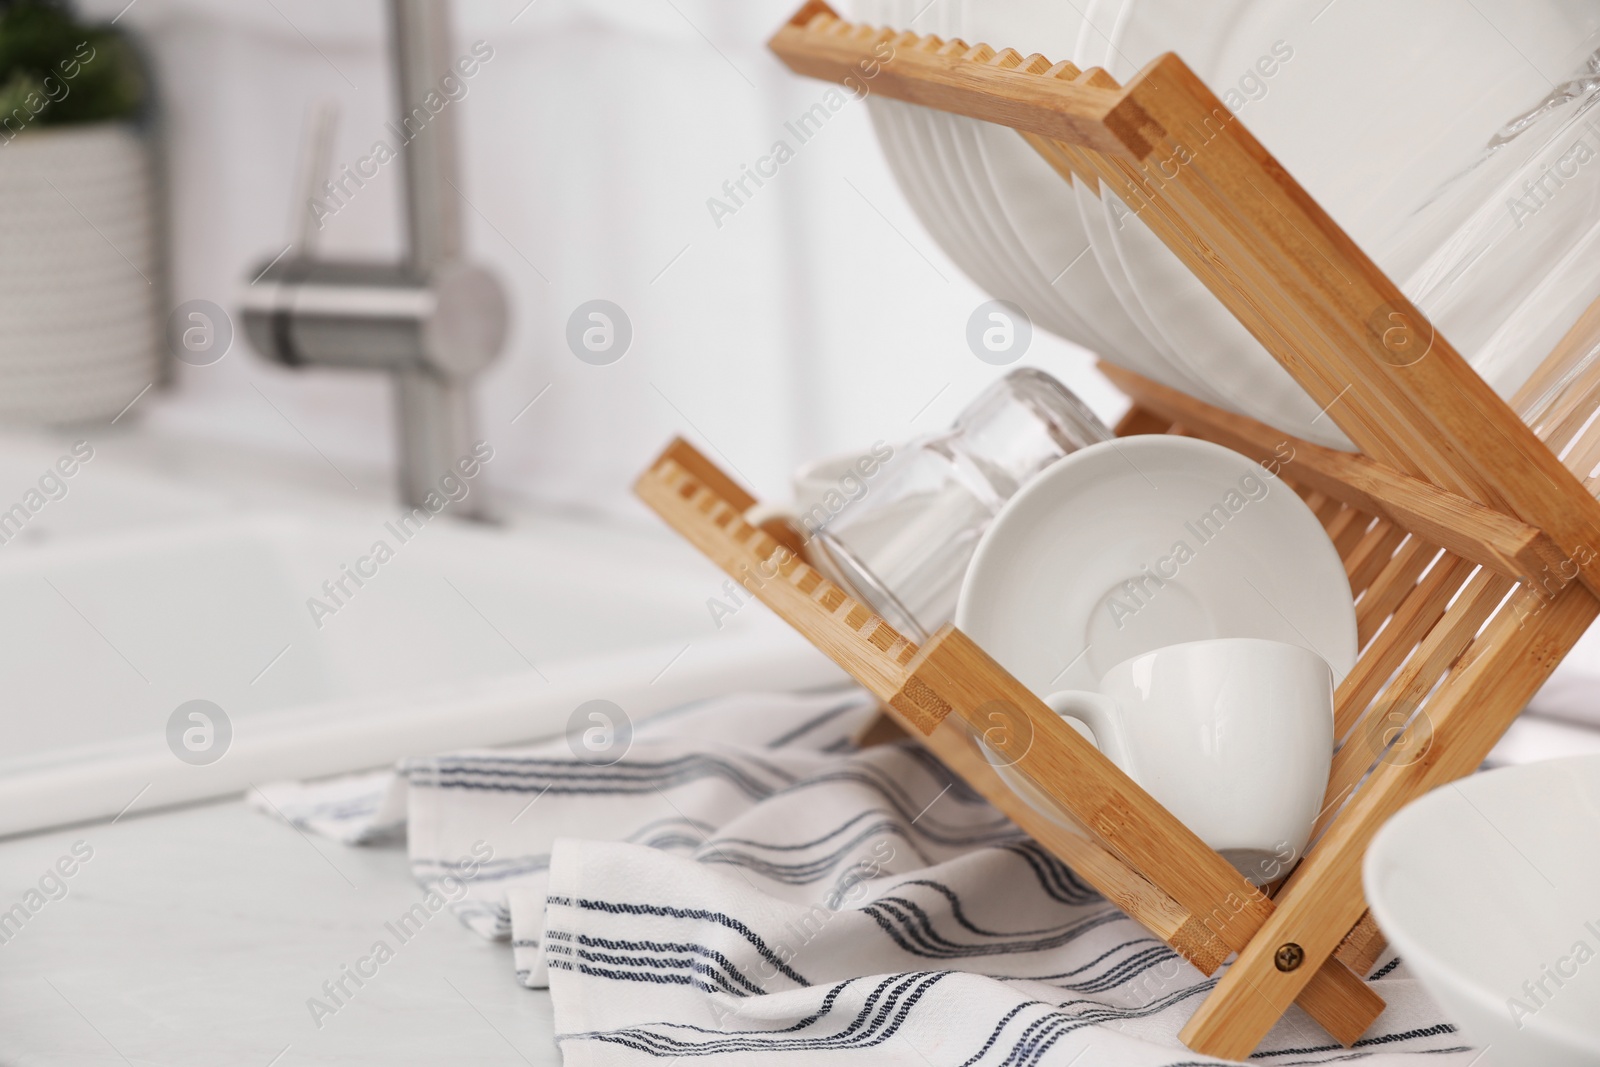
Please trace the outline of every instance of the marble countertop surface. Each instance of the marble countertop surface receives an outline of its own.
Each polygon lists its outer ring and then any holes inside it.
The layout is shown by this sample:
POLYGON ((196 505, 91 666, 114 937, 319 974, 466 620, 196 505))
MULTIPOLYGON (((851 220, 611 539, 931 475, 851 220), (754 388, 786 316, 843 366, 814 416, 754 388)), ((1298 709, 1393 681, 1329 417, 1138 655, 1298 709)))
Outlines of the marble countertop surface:
POLYGON ((484 941, 443 911, 402 944, 385 926, 423 896, 408 872, 404 847, 352 848, 309 837, 234 800, 146 814, 134 808, 116 820, 0 841, 0 1066, 119 1065, 298 1067, 309 1064, 388 1065, 459 1063, 543 1066, 559 1064, 548 995, 517 983, 508 946, 484 941), (393 952, 359 988, 347 977, 337 1007, 322 988, 372 952, 381 939, 393 952), (311 997, 334 1008, 313 1014, 311 997))

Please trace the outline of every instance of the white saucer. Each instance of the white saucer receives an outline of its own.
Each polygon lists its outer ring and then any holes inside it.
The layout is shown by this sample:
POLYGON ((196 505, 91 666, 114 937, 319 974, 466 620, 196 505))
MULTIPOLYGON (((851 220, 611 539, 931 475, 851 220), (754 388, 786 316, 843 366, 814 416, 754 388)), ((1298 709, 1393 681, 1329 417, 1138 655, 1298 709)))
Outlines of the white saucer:
POLYGON ((1353 599, 1342 562, 1320 523, 1296 494, 1249 459, 1221 446, 1188 438, 1154 435, 1124 438, 1087 447, 1055 463, 1007 504, 981 539, 961 589, 955 624, 1040 697, 1065 689, 1094 689, 1105 670, 1123 660, 1166 645, 1222 637, 1254 637, 1301 645, 1323 656, 1338 682, 1353 667, 1358 649, 1353 599))

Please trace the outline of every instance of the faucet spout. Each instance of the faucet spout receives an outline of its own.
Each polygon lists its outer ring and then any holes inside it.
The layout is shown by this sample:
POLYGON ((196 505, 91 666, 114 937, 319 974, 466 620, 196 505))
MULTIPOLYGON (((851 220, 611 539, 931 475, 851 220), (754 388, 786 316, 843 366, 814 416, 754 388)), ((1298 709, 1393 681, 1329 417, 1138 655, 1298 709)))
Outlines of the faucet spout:
MULTIPOLYGON (((399 126, 411 136, 404 149, 407 258, 414 273, 424 277, 447 265, 461 262, 464 255, 456 110, 447 106, 434 115, 421 105, 442 75, 450 73, 454 61, 449 0, 390 0, 391 47, 399 126)), ((400 474, 403 499, 413 506, 430 491, 437 491, 438 480, 473 449, 475 426, 469 388, 471 374, 447 375, 424 369, 399 373, 395 378, 396 418, 400 433, 400 474)), ((483 519, 481 495, 464 502, 463 515, 483 519)))
MULTIPOLYGON (((405 255, 401 263, 339 261, 316 258, 307 246, 260 269, 242 297, 243 330, 263 357, 291 367, 353 367, 387 372, 394 380, 399 486, 403 502, 414 508, 442 495, 439 482, 471 457, 477 442, 472 387, 475 378, 500 355, 507 331, 508 309, 504 289, 491 273, 465 261, 454 109, 423 106, 453 62, 448 0, 390 0, 391 46, 399 130, 403 130, 405 255)), ((452 507, 452 513, 465 518, 487 519, 486 494, 478 492, 452 507)), ((316 180, 307 178, 308 198, 316 180)))
MULTIPOLYGON (((431 492, 437 500, 448 496, 440 483, 448 475, 457 474, 457 465, 469 461, 476 442, 471 400, 467 385, 424 369, 398 372, 394 378, 396 416, 400 429, 400 471, 402 500, 410 507, 420 506, 431 492)), ((452 514, 480 520, 487 519, 479 494, 475 493, 452 507, 452 514)))

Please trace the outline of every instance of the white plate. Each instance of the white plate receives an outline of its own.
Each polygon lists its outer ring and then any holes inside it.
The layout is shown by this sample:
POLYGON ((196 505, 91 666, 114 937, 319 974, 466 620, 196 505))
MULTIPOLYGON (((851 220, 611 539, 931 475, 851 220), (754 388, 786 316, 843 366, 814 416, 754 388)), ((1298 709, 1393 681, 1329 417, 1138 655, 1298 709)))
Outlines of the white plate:
POLYGON ((1600 847, 1600 756, 1583 756, 1487 772, 1438 789, 1402 810, 1383 827, 1368 850, 1364 865, 1364 894, 1379 925, 1406 964, 1461 1028, 1468 1042, 1487 1051, 1475 1062, 1483 1067, 1571 1067, 1600 1064, 1600 847))
MULTIPOLYGON (((1386 247, 1410 214, 1447 180, 1472 163, 1501 124, 1543 95, 1573 59, 1574 46, 1600 26, 1597 5, 1574 0, 1420 0, 1400 6, 1381 0, 1229 0, 1225 10, 1173 0, 1128 0, 1102 60, 1123 81, 1162 52, 1176 50, 1368 253, 1401 278, 1404 264, 1385 259, 1386 247)), ((1117 256, 1147 317, 1195 376, 1215 385, 1238 408, 1285 430, 1332 447, 1352 447, 1319 407, 1153 234, 1132 222, 1112 234, 1117 256)), ((1114 221, 1116 208, 1108 202, 1102 210, 1114 221)))
POLYGON ((928 187, 930 179, 911 139, 909 128, 911 105, 893 99, 869 98, 867 104, 876 134, 892 173, 916 216, 932 238, 951 259, 960 262, 967 257, 964 246, 954 232, 946 214, 928 187))
MULTIPOLYGON (((1063 179, 1014 132, 1000 126, 972 123, 978 135, 962 155, 977 155, 968 175, 979 202, 990 203, 984 242, 1009 257, 1014 277, 1026 277, 1042 307, 1060 307, 1079 323, 1076 334, 1059 331, 1114 363, 1217 404, 1223 399, 1188 373, 1174 355, 1149 341, 1155 335, 1120 271, 1100 261, 1086 228, 1080 196, 1097 206, 1093 224, 1098 224, 1098 199, 1063 179)), ((965 41, 1074 60, 1079 37, 1101 38, 1074 6, 1040 0, 940 0, 954 5, 954 32, 965 41)))
MULTIPOLYGON (((1009 291, 993 293, 1018 303, 1033 321, 1079 345, 1099 349, 1100 340, 1070 306, 1056 296, 1033 263, 999 201, 981 158, 979 131, 992 128, 990 124, 948 113, 927 111, 928 127, 944 166, 948 185, 969 227, 973 245, 993 263, 999 274, 1009 282, 1009 291)), ((947 40, 959 38, 973 46, 980 41, 962 33, 959 0, 939 0, 927 9, 929 25, 921 27, 947 40)))
MULTIPOLYGON (((971 120, 921 107, 906 107, 904 119, 910 141, 925 170, 924 184, 956 245, 951 254, 971 279, 991 296, 1017 303, 1034 321, 1081 344, 1084 335, 1070 320, 1064 321, 1040 300, 1041 294, 1020 277, 1001 242, 994 239, 991 224, 968 181, 961 162, 958 125, 971 120)), ((936 0, 931 4, 913 2, 899 5, 899 23, 919 32, 950 38, 948 12, 952 0, 936 0)))
MULTIPOLYGON (((1005 176, 993 183, 1005 211, 1032 214, 1036 224, 1017 228, 1019 244, 1046 283, 1066 294, 1092 324, 1103 324, 1118 341, 1098 350, 1105 358, 1150 378, 1223 407, 1226 399, 1188 371, 1148 318, 1115 258, 1097 195, 1081 183, 1067 183, 1029 148, 1024 156, 1010 155, 1005 176), (1039 219, 1040 206, 1060 196, 1061 212, 1056 218, 1039 219)), ((992 45, 1069 59, 1082 68, 1101 64, 1094 46, 1104 47, 1118 0, 1097 0, 1080 13, 1077 6, 1038 0, 968 0, 960 9, 961 25, 969 39, 985 39, 992 45)), ((1014 132, 995 126, 990 142, 998 135, 1018 140, 1014 132)))
MULTIPOLYGON (((1012 300, 1013 283, 976 244, 976 238, 951 190, 943 161, 939 158, 928 129, 931 114, 925 109, 896 100, 869 95, 868 108, 891 169, 919 220, 943 251, 982 289, 1012 300)), ((917 12, 908 0, 868 0, 856 3, 854 19, 873 25, 907 30, 917 12)))
MULTIPOLYGON (((947 169, 934 144, 929 127, 935 115, 925 109, 896 100, 872 96, 866 101, 891 169, 919 220, 938 245, 979 287, 1002 298, 1016 300, 1014 285, 980 244, 950 185, 947 169)), ((907 28, 916 12, 907 0, 883 0, 858 6, 858 20, 894 28, 907 28)))
MULTIPOLYGON (((973 125, 976 155, 968 157, 974 185, 982 192, 986 183, 993 199, 991 232, 1015 254, 1017 271, 1045 289, 1047 302, 1077 323, 1078 341, 1108 360, 1181 390, 1197 386, 1153 348, 1102 274, 1083 225, 1073 184, 1064 180, 1012 129, 980 122, 973 125)), ((970 43, 985 42, 996 48, 1012 47, 1026 54, 1037 52, 1053 59, 1072 59, 1084 17, 1071 5, 1056 5, 1047 24, 1030 17, 1027 9, 1011 0, 943 0, 956 3, 957 34, 970 43)))
MULTIPOLYGON (((1081 224, 1089 238, 1093 254, 1123 311, 1137 326, 1154 352, 1163 372, 1156 379, 1227 410, 1237 410, 1237 405, 1222 392, 1191 374, 1183 358, 1151 318, 1139 299, 1117 253, 1114 230, 1122 225, 1128 209, 1122 207, 1120 216, 1107 206, 1120 206, 1122 201, 1102 187, 1098 194, 1085 185, 1074 185, 1074 198, 1081 224)), ((1089 0, 1074 52, 1074 64, 1084 70, 1107 66, 1105 55, 1126 6, 1123 0, 1089 0)), ((1041 0, 1026 0, 1036 10, 1041 9, 1041 0)))
MULTIPOLYGON (((1239 395, 1241 378, 1248 387, 1250 374, 1259 368, 1236 369, 1234 380, 1200 373, 1188 349, 1189 339, 1170 330, 1152 313, 1124 259, 1124 244, 1130 232, 1159 244, 1119 196, 1103 189, 1098 197, 1082 188, 1076 196, 1096 253, 1127 311, 1159 353, 1176 368, 1176 374, 1196 387, 1185 391, 1218 407, 1243 414, 1257 414, 1239 395)), ((1092 21, 1080 38, 1078 64, 1085 69, 1099 65, 1126 82, 1139 67, 1118 59, 1117 44, 1133 9, 1133 0, 1095 0, 1090 9, 1092 21)), ((1230 9, 1225 16, 1211 6, 1196 6, 1186 14, 1206 27, 1212 37, 1224 32, 1237 12, 1230 9)), ((1277 376, 1267 384, 1280 397, 1286 383, 1299 397, 1288 405, 1310 402, 1298 385, 1274 362, 1271 371, 1277 376)), ((1196 285, 1196 279, 1168 252, 1167 256, 1183 278, 1168 278, 1187 295, 1196 285)), ((1347 448, 1351 447, 1334 427, 1332 438, 1319 438, 1318 443, 1347 448)), ((1215 303, 1209 292, 1199 285, 1202 296, 1215 303)), ((1184 39, 1195 38, 1202 34, 1190 33, 1184 39)), ((1323 427, 1331 427, 1329 420, 1322 420, 1323 427)))
POLYGON ((1040 697, 1061 689, 1094 689, 1106 669, 1129 657, 1171 644, 1220 637, 1256 637, 1301 645, 1323 655, 1338 680, 1352 668, 1357 654, 1355 611, 1343 564, 1318 520, 1295 493, 1248 459, 1219 445, 1187 438, 1151 434, 1095 444, 1058 461, 1007 503, 981 540, 962 586, 955 624, 1040 697))
MULTIPOLYGON (((931 186, 935 178, 920 144, 912 135, 914 107, 901 101, 869 95, 867 105, 877 137, 891 171, 919 221, 945 253, 970 273, 973 256, 954 227, 947 207, 931 186)), ((856 7, 854 17, 857 21, 876 26, 898 27, 901 23, 899 0, 889 3, 882 0, 862 0, 856 7)))
POLYGON ((1071 185, 1056 174, 1018 134, 1007 128, 985 123, 974 128, 981 183, 986 183, 1005 222, 1005 231, 1023 264, 1020 269, 1047 291, 1050 303, 1077 324, 1079 342, 1110 361, 1142 372, 1153 362, 1153 352, 1135 324, 1127 318, 1099 272, 1080 222, 1071 185), (1059 250, 1059 259, 1040 260, 1040 233, 1053 232, 1052 250, 1059 250))
MULTIPOLYGON (((1032 257, 1025 232, 1032 227, 1059 227, 1066 218, 1075 228, 1076 219, 1059 210, 1059 203, 1070 187, 1045 165, 1014 130, 986 122, 962 123, 965 135, 963 163, 971 189, 980 198, 989 221, 991 240, 1002 244, 1012 264, 1013 273, 1032 287, 1042 304, 1071 325, 1077 342, 1109 357, 1117 350, 1115 322, 1106 330, 1101 309, 1074 299, 1071 286, 1061 287, 1050 284, 1073 262, 1070 258, 1048 272, 1032 257), (1021 196, 1001 190, 1007 178, 1020 170, 1024 180, 1033 178, 1033 187, 1021 196), (1015 160, 1025 160, 1019 169, 1015 160)), ((949 9, 946 24, 952 34, 973 45, 985 43, 998 50, 1010 46, 1026 53, 1066 54, 1014 39, 1004 24, 1008 3, 983 0, 985 18, 973 19, 968 0, 942 0, 949 9)), ((1080 250, 1087 247, 1086 239, 1079 241, 1080 250)))
MULTIPOLYGON (((1025 302, 1026 287, 1015 275, 1005 254, 991 238, 988 219, 984 216, 961 166, 957 126, 967 119, 949 113, 926 108, 917 108, 915 128, 936 174, 938 188, 946 200, 971 254, 982 259, 985 273, 996 281, 985 287, 996 297, 1025 302)), ((952 31, 952 11, 956 0, 907 0, 904 9, 915 21, 908 20, 908 28, 923 34, 932 34, 947 42, 956 36, 952 31)))
MULTIPOLYGON (((937 244, 982 290, 1022 306, 1037 325, 1133 369, 1184 389, 1193 385, 1186 380, 1173 381, 1168 367, 1118 355, 1149 348, 1138 328, 1126 320, 1088 262, 1077 264, 1073 278, 1089 280, 1086 292, 1064 277, 1059 287, 1052 287, 1072 258, 1047 273, 1032 259, 1026 227, 1018 227, 996 189, 978 140, 998 132, 1033 154, 1012 131, 874 96, 867 103, 884 155, 914 212, 937 244)), ((894 0, 866 0, 853 6, 852 18, 865 23, 958 37, 954 0, 939 0, 933 7, 894 0)), ((1036 157, 1031 166, 1045 171, 1042 182, 1068 205, 1068 212, 1054 216, 1072 228, 1079 226, 1070 188, 1036 157)), ((1038 198, 1026 194, 1010 196, 1011 204, 1024 204, 1035 222, 1041 217, 1038 198)), ((1073 258, 1086 247, 1086 239, 1078 242, 1073 258)))
POLYGON ((979 224, 979 240, 1013 284, 1014 298, 1029 314, 1031 318, 1077 344, 1097 348, 1095 335, 1087 329, 1070 307, 1056 297, 1024 251, 1019 238, 1002 209, 984 168, 977 131, 986 124, 960 116, 942 114, 933 116, 936 135, 946 158, 953 164, 951 178, 957 192, 979 224))
POLYGON ((949 117, 915 105, 902 105, 907 136, 922 167, 924 187, 933 199, 932 208, 942 216, 944 225, 955 242, 954 247, 947 249, 958 264, 979 287, 992 296, 1014 301, 1021 295, 1015 282, 987 242, 981 221, 976 217, 975 208, 956 184, 956 165, 945 142, 949 117))

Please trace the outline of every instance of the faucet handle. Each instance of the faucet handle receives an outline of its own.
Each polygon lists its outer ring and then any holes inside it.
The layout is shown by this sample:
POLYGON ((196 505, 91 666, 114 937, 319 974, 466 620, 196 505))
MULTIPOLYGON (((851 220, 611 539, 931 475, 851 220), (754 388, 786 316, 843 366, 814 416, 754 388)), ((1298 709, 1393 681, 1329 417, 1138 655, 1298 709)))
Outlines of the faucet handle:
POLYGON ((318 198, 319 186, 328 180, 331 174, 333 141, 340 115, 340 105, 333 99, 324 98, 313 103, 309 109, 302 136, 288 238, 297 249, 299 258, 308 258, 312 255, 322 223, 313 209, 313 202, 318 198))

